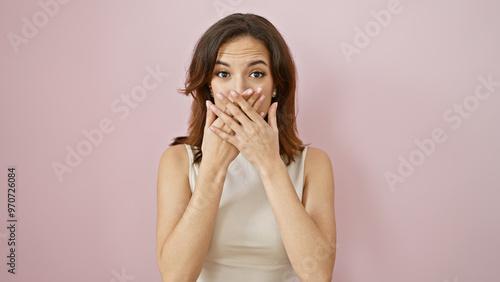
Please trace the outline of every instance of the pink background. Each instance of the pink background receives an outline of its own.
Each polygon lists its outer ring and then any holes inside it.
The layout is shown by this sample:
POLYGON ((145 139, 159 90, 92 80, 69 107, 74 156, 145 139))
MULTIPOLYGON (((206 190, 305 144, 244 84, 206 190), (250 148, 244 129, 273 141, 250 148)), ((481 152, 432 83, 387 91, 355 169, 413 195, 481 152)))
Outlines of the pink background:
POLYGON ((321 1, 222 0, 218 1, 70 1, 52 6, 51 18, 37 1, 4 1, 0 3, 1 50, 0 155, 0 281, 161 281, 155 258, 156 180, 159 157, 172 138, 186 133, 190 99, 175 92, 182 87, 194 43, 210 25, 229 12, 253 12, 266 17, 281 31, 291 48, 298 68, 298 128, 302 140, 326 151, 331 157, 335 174, 338 241, 337 258, 333 281, 408 282, 497 281, 500 276, 500 210, 498 206, 500 175, 500 86, 494 84, 500 82, 500 2, 492 0, 470 1, 321 1), (17 222, 16 275, 7 274, 7 169, 10 165, 17 168, 16 212, 17 222), (169 74, 132 109, 120 100, 120 96, 136 91, 146 76, 148 66, 169 74), (66 163, 67 147, 78 148, 89 154, 59 181, 52 167, 53 162, 66 163), (115 128, 89 149, 82 131, 96 129, 104 118, 115 128), (41 26, 16 48, 8 35, 23 36, 24 18, 41 26), (397 167, 412 157, 413 172, 401 176, 397 167), (359 50, 348 57, 340 49, 346 43, 359 50), (490 90, 480 83, 479 76, 495 81, 490 90), (401 178, 392 187, 386 179, 388 172, 401 178), (427 154, 415 144, 415 139, 427 142, 427 154), (442 131, 441 142, 431 141, 434 130, 442 131), (357 31, 366 28, 372 37, 363 38, 357 31), (221 3, 228 9, 220 12, 213 6, 221 3), (389 12, 392 16, 377 24, 375 13, 381 20, 389 12), (477 88, 481 96, 481 100, 473 96, 477 88), (462 116, 455 107, 465 107, 462 116), (123 106, 131 110, 126 116, 123 106))

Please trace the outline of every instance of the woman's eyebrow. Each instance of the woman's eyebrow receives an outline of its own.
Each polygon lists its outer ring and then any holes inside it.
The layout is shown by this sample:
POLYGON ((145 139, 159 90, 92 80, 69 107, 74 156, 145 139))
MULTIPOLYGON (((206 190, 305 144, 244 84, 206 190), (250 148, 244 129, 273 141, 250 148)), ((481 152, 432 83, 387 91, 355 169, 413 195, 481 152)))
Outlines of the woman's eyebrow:
MULTIPOLYGON (((257 60, 257 61, 252 62, 248 64, 248 68, 249 67, 259 64, 265 64, 263 65, 267 66, 267 63, 265 61, 261 60, 257 60)), ((216 64, 218 64, 223 65, 229 67, 231 66, 228 63, 218 60, 217 59, 216 64)))
POLYGON ((249 67, 259 64, 265 64, 263 65, 267 66, 266 62, 265 62, 262 60, 259 60, 252 62, 248 64, 248 68, 249 67))

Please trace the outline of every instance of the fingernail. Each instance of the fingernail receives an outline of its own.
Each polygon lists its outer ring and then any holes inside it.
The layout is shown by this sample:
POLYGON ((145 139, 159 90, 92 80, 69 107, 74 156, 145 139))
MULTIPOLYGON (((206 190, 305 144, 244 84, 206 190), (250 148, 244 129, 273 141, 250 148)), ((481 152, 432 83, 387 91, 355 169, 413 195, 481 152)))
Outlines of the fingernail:
POLYGON ((223 95, 219 93, 216 93, 216 97, 220 100, 224 99, 223 98, 223 95))
POLYGON ((230 92, 233 97, 236 97, 237 95, 238 94, 234 91, 232 91, 230 92))
POLYGON ((260 86, 258 89, 257 87, 256 93, 260 94, 260 92, 261 94, 263 90, 260 86))
POLYGON ((248 95, 253 93, 253 89, 249 89, 246 91, 246 95, 247 93, 248 95))
POLYGON ((210 105, 210 109, 215 112, 217 109, 215 105, 210 105))
POLYGON ((263 96, 259 97, 259 99, 257 100, 262 101, 265 99, 265 95, 261 95, 263 96))

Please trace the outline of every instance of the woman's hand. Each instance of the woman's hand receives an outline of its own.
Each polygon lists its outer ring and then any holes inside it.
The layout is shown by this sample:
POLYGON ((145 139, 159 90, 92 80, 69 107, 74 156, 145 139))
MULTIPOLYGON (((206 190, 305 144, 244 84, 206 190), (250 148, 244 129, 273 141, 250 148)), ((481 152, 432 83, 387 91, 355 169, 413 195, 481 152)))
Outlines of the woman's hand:
MULTIPOLYGON (((236 134, 230 134, 215 125, 208 127, 222 139, 231 144, 244 155, 246 159, 252 163, 257 169, 273 162, 280 158, 279 151, 279 134, 276 117, 277 102, 272 104, 269 108, 268 113, 268 123, 263 119, 264 113, 259 114, 256 110, 259 107, 254 107, 239 94, 235 91, 231 91, 232 98, 234 103, 230 101, 222 95, 216 95, 216 97, 231 113, 233 117, 224 112, 214 105, 209 108, 236 134)), ((258 102, 262 102, 265 96, 261 96, 258 102)))
MULTIPOLYGON (((203 156, 202 161, 209 162, 219 166, 228 167, 235 158, 239 154, 239 150, 235 146, 220 138, 209 129, 210 126, 215 126, 222 132, 229 135, 235 135, 234 131, 227 125, 224 122, 221 118, 217 118, 216 114, 210 110, 210 106, 214 104, 207 100, 206 102, 207 108, 206 121, 204 131, 204 135, 202 143, 202 148, 203 156)), ((247 100, 240 96, 247 104, 256 109, 258 109, 262 103, 262 99, 258 99, 261 97, 262 91, 255 91, 249 89, 244 92, 247 96, 247 100)), ((226 115, 230 116, 232 114, 227 107, 225 109, 226 115)))

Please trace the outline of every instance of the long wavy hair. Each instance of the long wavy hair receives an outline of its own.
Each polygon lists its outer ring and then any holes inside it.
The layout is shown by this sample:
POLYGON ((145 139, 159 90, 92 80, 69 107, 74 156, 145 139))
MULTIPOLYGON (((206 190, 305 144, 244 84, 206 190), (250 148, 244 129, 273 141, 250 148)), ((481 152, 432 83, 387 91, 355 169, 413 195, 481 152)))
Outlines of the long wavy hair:
MULTIPOLYGON (((214 101, 210 94, 209 86, 220 46, 226 42, 239 37, 249 36, 259 40, 265 45, 270 55, 271 65, 271 72, 277 94, 270 103, 278 101, 279 106, 277 110, 277 123, 279 131, 279 153, 286 166, 294 161, 296 156, 306 147, 298 137, 295 110, 296 72, 295 65, 289 49, 284 39, 275 27, 266 19, 258 15, 235 13, 221 19, 210 27, 197 42, 187 74, 185 88, 178 91, 185 95, 191 95, 193 99, 189 124, 188 135, 174 138, 170 146, 178 144, 188 144, 195 150, 193 163, 201 163, 202 155, 201 149, 206 119, 206 100, 214 101)), ((265 120, 267 121, 267 114, 265 120)))

